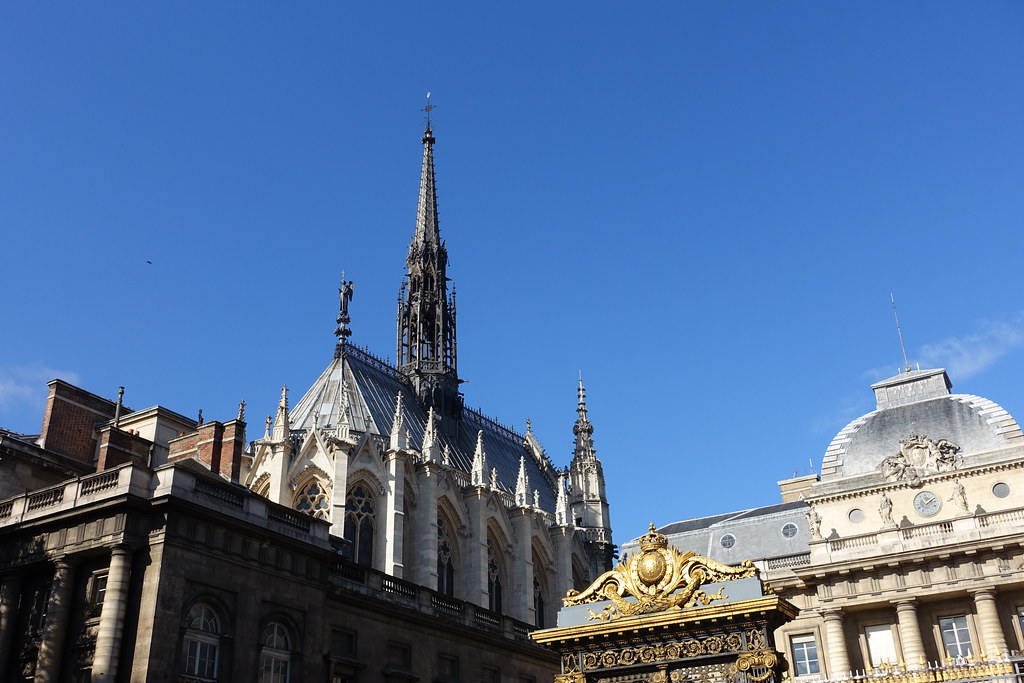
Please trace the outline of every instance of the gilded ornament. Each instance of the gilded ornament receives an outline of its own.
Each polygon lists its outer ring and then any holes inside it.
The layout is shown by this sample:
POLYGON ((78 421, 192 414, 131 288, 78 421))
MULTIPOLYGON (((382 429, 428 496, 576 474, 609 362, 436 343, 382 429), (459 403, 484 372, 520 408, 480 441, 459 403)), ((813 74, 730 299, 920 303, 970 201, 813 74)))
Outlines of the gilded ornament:
POLYGON ((738 656, 736 664, 729 668, 732 673, 743 673, 748 679, 760 682, 768 679, 778 665, 778 659, 776 653, 770 650, 747 651, 738 656))
POLYGON ((710 595, 698 589, 705 583, 719 582, 756 576, 756 569, 749 560, 744 561, 738 569, 689 552, 683 553, 668 547, 667 536, 657 533, 651 523, 649 533, 640 538, 640 552, 599 577, 591 586, 581 592, 569 591, 563 601, 566 606, 570 606, 610 600, 613 604, 604 607, 598 612, 589 609, 587 620, 611 621, 620 617, 654 613, 727 599, 724 589, 710 595), (626 595, 635 598, 635 603, 625 599, 626 595))

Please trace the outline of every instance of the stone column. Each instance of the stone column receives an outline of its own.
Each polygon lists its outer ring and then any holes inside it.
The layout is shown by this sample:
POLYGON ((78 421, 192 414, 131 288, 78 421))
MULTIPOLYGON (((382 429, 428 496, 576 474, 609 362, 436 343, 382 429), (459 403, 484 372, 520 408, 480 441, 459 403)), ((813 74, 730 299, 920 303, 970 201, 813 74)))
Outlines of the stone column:
POLYGON ((469 536, 465 543, 461 545, 463 584, 465 591, 463 599, 487 609, 489 603, 487 554, 487 503, 490 493, 486 486, 474 485, 463 490, 463 498, 469 513, 469 536))
MULTIPOLYGON (((1008 650, 1000 622, 996 602, 995 590, 991 587, 973 592, 981 639, 984 652, 989 659, 999 657, 1008 650)), ((975 651, 976 656, 982 654, 975 651)))
POLYGON ((0 592, 0 663, 8 662, 14 635, 21 588, 21 578, 13 575, 4 577, 0 592))
POLYGON ((575 530, 569 525, 559 525, 551 528, 550 533, 555 551, 555 584, 550 594, 554 596, 564 596, 567 591, 574 588, 572 570, 572 538, 575 530))
POLYGON ((406 454, 400 450, 389 450, 385 456, 385 465, 387 469, 387 490, 384 505, 384 526, 383 563, 382 570, 386 573, 400 578, 404 577, 403 552, 405 515, 404 506, 405 471, 404 466, 406 454))
POLYGON ((895 601, 898 624, 898 630, 902 647, 903 661, 907 668, 911 670, 921 668, 925 662, 924 647, 917 614, 917 601, 913 599, 895 601))
POLYGON ((60 674, 61 660, 67 633, 72 592, 73 568, 64 558, 55 561, 55 567, 43 630, 43 635, 38 654, 35 679, 36 683, 57 683, 60 674))
POLYGON ((407 568, 409 580, 435 590, 438 586, 437 578, 438 534, 437 520, 438 516, 438 486, 442 470, 435 462, 426 462, 416 466, 418 489, 416 498, 415 515, 409 521, 413 527, 412 541, 415 552, 410 556, 414 558, 414 566, 407 568))
POLYGON ((829 677, 834 679, 848 675, 850 667, 843 626, 843 612, 839 609, 823 611, 826 633, 827 651, 830 669, 828 673, 829 677))
POLYGON ((510 600, 506 608, 507 613, 519 620, 531 624, 535 623, 532 551, 532 539, 533 511, 527 507, 520 507, 510 511, 514 530, 516 534, 515 556, 510 558, 512 587, 510 597, 514 596, 515 600, 510 600))
POLYGON ((129 547, 119 545, 113 548, 108 572, 106 590, 98 630, 92 670, 92 683, 112 683, 116 676, 127 604, 132 551, 129 547))

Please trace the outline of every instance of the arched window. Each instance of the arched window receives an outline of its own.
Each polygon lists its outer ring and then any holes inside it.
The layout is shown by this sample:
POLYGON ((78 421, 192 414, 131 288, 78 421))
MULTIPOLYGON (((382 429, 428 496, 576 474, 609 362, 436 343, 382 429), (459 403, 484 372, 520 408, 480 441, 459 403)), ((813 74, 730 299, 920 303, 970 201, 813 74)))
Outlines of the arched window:
POLYGON ((502 585, 501 570, 495 550, 496 545, 489 536, 487 540, 488 564, 488 581, 489 609, 494 612, 502 613, 502 585))
POLYGON ((314 479, 304 487, 298 497, 295 507, 298 511, 308 514, 319 519, 327 520, 330 507, 330 503, 326 491, 319 481, 314 479))
POLYGON ((221 624, 217 614, 207 603, 197 602, 190 608, 184 623, 185 633, 184 637, 182 670, 184 674, 205 681, 216 681, 220 651, 221 624))
POLYGON ((437 521, 438 533, 438 551, 437 564, 438 584, 437 591, 448 596, 454 596, 454 572, 453 545, 443 518, 439 516, 437 521))
POLYGON ((346 506, 344 532, 345 536, 352 544, 352 558, 359 564, 372 567, 373 561, 376 505, 366 486, 358 483, 349 493, 346 499, 346 506))
POLYGON ((279 622, 269 622, 263 631, 261 639, 260 664, 260 683, 289 683, 291 654, 292 647, 290 635, 287 628, 279 622))

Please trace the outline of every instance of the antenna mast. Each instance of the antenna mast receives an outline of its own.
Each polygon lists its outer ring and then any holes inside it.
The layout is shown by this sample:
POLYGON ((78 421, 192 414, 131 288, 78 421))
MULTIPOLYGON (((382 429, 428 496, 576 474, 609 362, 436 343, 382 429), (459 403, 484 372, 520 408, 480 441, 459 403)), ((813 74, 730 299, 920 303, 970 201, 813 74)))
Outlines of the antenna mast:
POLYGON ((910 372, 912 369, 907 358, 904 341, 902 335, 893 293, 890 293, 890 296, 900 344, 904 362, 905 372, 910 372))

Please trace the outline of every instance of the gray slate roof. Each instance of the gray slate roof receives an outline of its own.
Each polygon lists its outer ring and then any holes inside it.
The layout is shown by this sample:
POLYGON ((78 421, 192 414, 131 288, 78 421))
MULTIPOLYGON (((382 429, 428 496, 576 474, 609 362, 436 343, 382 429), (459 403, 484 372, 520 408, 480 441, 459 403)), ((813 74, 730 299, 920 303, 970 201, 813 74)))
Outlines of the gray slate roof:
MULTIPOLYGON (((404 424, 410 435, 409 447, 420 450, 428 415, 420 404, 412 387, 401 372, 386 362, 359 348, 346 344, 342 356, 334 359, 290 412, 290 426, 293 431, 308 430, 316 423, 321 428, 335 428, 341 423, 341 411, 346 402, 342 396, 343 378, 347 391, 348 417, 353 433, 367 432, 385 437, 390 435, 398 393, 402 394, 404 424)), ((538 490, 542 509, 553 511, 555 507, 557 474, 547 455, 537 458, 522 444, 525 437, 471 409, 464 409, 457 431, 451 435, 439 433, 440 446, 449 445, 451 464, 458 469, 468 473, 471 469, 478 431, 482 431, 489 478, 491 468, 497 468, 500 488, 510 492, 515 490, 521 456, 525 456, 530 495, 534 489, 538 490)))

